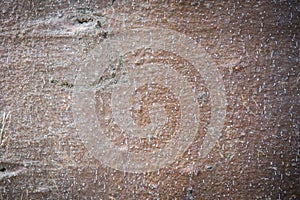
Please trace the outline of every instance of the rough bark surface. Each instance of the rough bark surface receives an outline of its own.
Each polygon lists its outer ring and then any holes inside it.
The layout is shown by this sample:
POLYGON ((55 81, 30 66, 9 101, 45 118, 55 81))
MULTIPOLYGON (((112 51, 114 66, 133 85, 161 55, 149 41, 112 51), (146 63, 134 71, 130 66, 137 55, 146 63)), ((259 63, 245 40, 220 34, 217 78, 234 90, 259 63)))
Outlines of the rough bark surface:
MULTIPOLYGON (((300 199, 299 145, 300 107, 300 68, 299 64, 300 4, 296 1, 232 1, 228 2, 214 1, 133 1, 49 1, 0 1, 0 112, 1 116, 0 125, 0 199, 300 199), (90 51, 106 40, 121 32, 124 25, 128 29, 153 27, 174 30, 191 38, 201 45, 222 76, 227 98, 226 117, 221 136, 208 155, 203 158, 197 154, 211 116, 211 103, 208 88, 199 80, 194 82, 199 90, 199 108, 203 109, 199 119, 203 122, 194 141, 185 152, 172 164, 157 171, 140 173, 130 173, 108 167, 94 157, 80 137, 81 133, 76 127, 72 110, 73 94, 79 88, 75 81, 83 67, 83 63, 90 51)), ((132 117, 139 126, 145 126, 152 121, 149 114, 157 100, 167 102, 166 111, 163 115, 170 119, 166 125, 167 130, 175 130, 180 114, 176 106, 180 101, 166 88, 155 85, 147 99, 144 92, 150 89, 141 87, 136 90, 136 95, 141 94, 143 102, 140 107, 132 109, 132 117)), ((124 57, 125 62, 138 54, 141 60, 146 57, 152 62, 168 63, 167 56, 172 57, 172 52, 146 52, 132 52, 124 57)), ((172 135, 161 133, 166 140, 158 139, 151 142, 137 140, 133 142, 135 146, 131 151, 135 152, 146 151, 155 144, 162 145, 172 135)), ((108 127, 110 136, 118 147, 124 138, 117 136, 122 131, 112 131, 113 127, 108 127)), ((119 77, 118 69, 107 68, 103 76, 113 80, 119 77)), ((105 105, 98 111, 99 119, 103 117, 111 105, 105 105)), ((111 93, 99 92, 97 96, 105 100, 111 98, 111 93)), ((192 69, 183 76, 199 76, 192 69)), ((178 58, 171 61, 176 64, 185 63, 178 58)), ((132 97, 133 105, 140 100, 136 97, 132 97)), ((154 110, 159 112, 160 106, 154 110)))

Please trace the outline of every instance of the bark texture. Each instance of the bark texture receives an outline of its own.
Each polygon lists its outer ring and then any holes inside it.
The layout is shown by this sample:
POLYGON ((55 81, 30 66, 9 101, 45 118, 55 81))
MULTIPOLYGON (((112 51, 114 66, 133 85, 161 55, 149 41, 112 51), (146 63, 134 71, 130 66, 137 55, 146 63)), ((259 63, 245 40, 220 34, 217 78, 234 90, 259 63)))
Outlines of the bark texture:
MULTIPOLYGON (((0 151, 0 199, 300 199, 299 147, 300 121, 300 68, 299 63, 300 5, 298 1, 231 1, 227 2, 215 1, 70 1, 0 1, 0 115, 1 146, 0 151), (205 126, 209 121, 211 115, 210 110, 209 92, 204 85, 198 101, 205 103, 202 117, 203 127, 188 150, 171 165, 154 172, 130 173, 117 170, 104 165, 91 154, 80 137, 80 132, 75 125, 72 110, 73 94, 77 87, 75 80, 83 67, 82 62, 93 48, 122 31, 122 25, 129 29, 154 27, 173 30, 186 35, 201 45, 222 76, 227 96, 226 118, 221 137, 205 158, 201 158, 196 154, 206 130, 205 126)), ((150 123, 149 111, 154 108, 145 104, 156 103, 156 99, 167 102, 165 115, 171 118, 166 127, 172 131, 178 120, 176 106, 180 102, 168 89, 154 85, 149 98, 145 97, 146 88, 140 88, 135 92, 141 94, 144 104, 132 111, 133 117, 140 126, 150 123)), ((142 58, 152 56, 159 58, 153 62, 167 63, 166 56, 172 57, 171 52, 146 52, 128 53, 126 60, 138 53, 142 58)), ((138 152, 151 147, 152 143, 135 141, 140 145, 131 150, 138 152)), ((106 74, 109 79, 118 78, 118 70, 108 68, 106 74)), ((97 94, 104 100, 110 98, 110 93, 97 94)), ((112 135, 117 145, 123 140, 112 135)), ((100 119, 104 111, 100 109, 98 114, 100 119)), ((197 76, 196 71, 190 70, 189 73, 197 76)), ((201 82, 196 82, 197 88, 201 88, 201 82)), ((132 99, 133 103, 139 101, 137 97, 132 99)), ((175 64, 181 60, 172 59, 175 64)), ((152 144, 161 142, 159 138, 152 144)))

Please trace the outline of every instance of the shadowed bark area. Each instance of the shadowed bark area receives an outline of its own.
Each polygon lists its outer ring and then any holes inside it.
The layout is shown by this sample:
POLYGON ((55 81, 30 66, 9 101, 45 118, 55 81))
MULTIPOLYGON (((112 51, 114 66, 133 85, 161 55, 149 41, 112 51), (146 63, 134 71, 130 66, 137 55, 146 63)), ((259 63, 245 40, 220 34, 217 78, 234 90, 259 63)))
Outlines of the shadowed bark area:
MULTIPOLYGON (((300 199, 299 147, 300 105, 299 87, 300 75, 299 61, 300 5, 297 1, 222 2, 218 1, 135 1, 50 1, 0 1, 0 8, 0 195, 0 199, 270 199, 300 199), (175 89, 153 83, 136 88, 131 97, 131 117, 138 127, 145 127, 153 122, 151 118, 155 109, 163 109, 165 121, 158 135, 166 138, 155 138, 151 141, 128 133, 114 123, 112 91, 120 81, 125 81, 129 71, 152 63, 167 66, 193 85, 199 124, 195 138, 183 155, 178 155, 173 163, 156 171, 141 173, 130 173, 112 168, 93 156, 85 141, 80 137, 85 134, 76 126, 72 109, 75 92, 96 87, 95 97, 86 97, 92 101, 96 101, 95 108, 100 127, 111 141, 122 151, 148 153, 155 149, 160 149, 167 144, 182 124, 182 111, 186 106, 184 97, 176 96, 175 89), (215 66, 223 78, 226 96, 226 116, 221 136, 206 157, 199 155, 210 122, 213 99, 201 71, 188 60, 164 49, 133 50, 122 59, 112 60, 110 65, 105 67, 103 75, 89 85, 78 85, 76 81, 80 73, 86 69, 86 60, 93 49, 127 29, 146 29, 152 27, 172 30, 185 35, 203 48, 208 59, 200 57, 215 66)), ((189 44, 182 44, 181 49, 189 44)))

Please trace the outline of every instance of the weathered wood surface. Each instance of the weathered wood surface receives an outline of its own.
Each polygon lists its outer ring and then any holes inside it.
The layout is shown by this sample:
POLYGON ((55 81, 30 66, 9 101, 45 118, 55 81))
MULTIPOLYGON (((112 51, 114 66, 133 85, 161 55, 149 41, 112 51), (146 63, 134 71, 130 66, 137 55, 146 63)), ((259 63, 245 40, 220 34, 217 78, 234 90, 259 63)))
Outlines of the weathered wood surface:
MULTIPOLYGON (((299 60, 300 5, 297 1, 281 2, 277 1, 247 2, 234 1, 225 3, 205 1, 183 2, 141 2, 97 1, 78 2, 56 1, 1 1, 0 36, 0 115, 1 144, 0 153, 0 199, 300 199, 299 149, 300 101, 299 80, 300 75, 299 60), (221 137, 207 156, 203 159, 197 155, 205 129, 199 131, 199 135, 183 156, 179 157, 173 164, 158 171, 141 173, 128 173, 105 166, 89 150, 80 137, 81 132, 75 126, 72 110, 73 92, 78 89, 75 81, 84 65, 81 65, 92 49, 121 31, 124 23, 127 29, 155 27, 173 30, 186 35, 199 43, 222 75, 227 98, 226 118, 221 137)), ((208 111, 201 119, 206 123, 210 115, 208 111)), ((148 122, 140 118, 139 124, 148 122)), ((175 96, 171 103, 177 102, 175 96)), ((199 101, 206 97, 202 95, 199 101)))

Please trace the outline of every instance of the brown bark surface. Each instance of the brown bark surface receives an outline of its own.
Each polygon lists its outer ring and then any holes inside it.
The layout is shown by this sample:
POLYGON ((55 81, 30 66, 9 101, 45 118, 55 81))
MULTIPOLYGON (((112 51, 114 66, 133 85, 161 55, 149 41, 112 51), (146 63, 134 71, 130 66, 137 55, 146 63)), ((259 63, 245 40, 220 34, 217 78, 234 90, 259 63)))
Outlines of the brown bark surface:
MULTIPOLYGON (((0 8, 0 134, 0 199, 300 199, 299 144, 300 138, 300 91, 299 87, 300 75, 299 57, 300 17, 300 4, 296 1, 252 1, 248 2, 232 1, 228 2, 214 1, 139 1, 135 2, 123 1, 0 1, 0 8), (73 111, 74 95, 80 88, 76 81, 80 73, 86 69, 85 62, 94 48, 125 30, 154 28, 157 30, 164 29, 175 31, 190 38, 200 45, 207 58, 222 76, 226 97, 226 116, 221 136, 206 156, 202 157, 197 153, 207 132, 207 127, 212 117, 213 98, 200 71, 195 70, 196 66, 171 52, 166 50, 152 51, 148 49, 132 51, 123 56, 124 65, 129 65, 138 55, 140 59, 133 64, 140 66, 155 62, 163 66, 172 63, 174 70, 186 77, 195 86, 195 90, 199 95, 199 125, 196 136, 183 155, 178 156, 172 164, 155 171, 133 173, 115 169, 104 164, 102 160, 97 158, 82 138, 83 134, 76 125, 73 111)), ((171 89, 154 83, 150 86, 137 88, 130 100, 131 105, 140 105, 131 109, 131 118, 142 128, 151 123, 151 112, 160 112, 161 108, 167 110, 161 116, 168 118, 157 138, 151 140, 131 138, 130 152, 150 152, 152 148, 161 149, 175 134, 182 115, 180 111, 184 106, 179 97, 173 94, 171 89), (164 101, 163 108, 154 106, 164 101)), ((111 100, 113 92, 99 89, 95 96, 104 103, 95 107, 100 126, 107 131, 107 137, 117 146, 121 146, 126 138, 120 128, 105 123, 113 118, 111 100)), ((120 80, 122 75, 121 64, 116 60, 111 64, 117 68, 108 66, 96 85, 120 80)))

